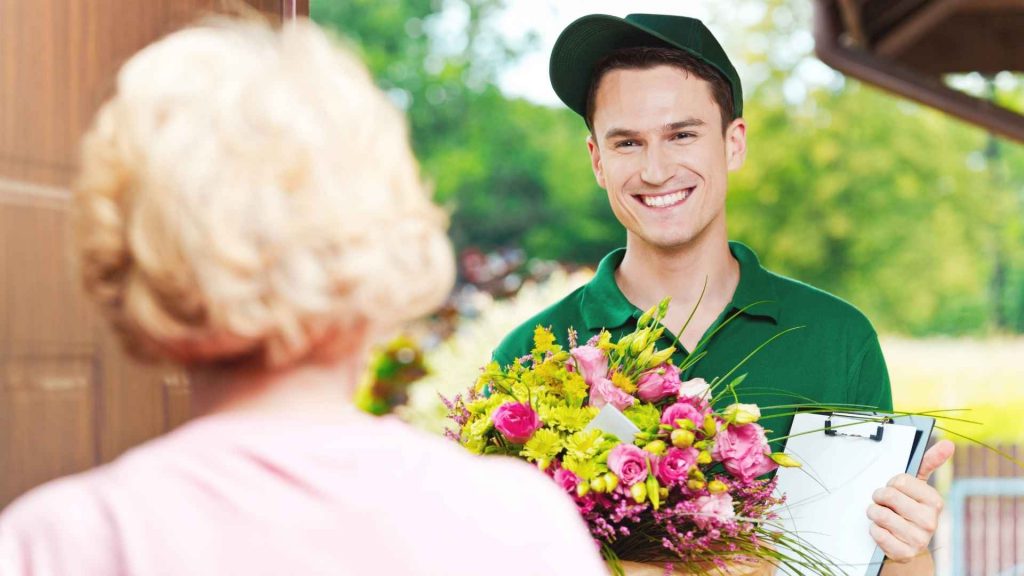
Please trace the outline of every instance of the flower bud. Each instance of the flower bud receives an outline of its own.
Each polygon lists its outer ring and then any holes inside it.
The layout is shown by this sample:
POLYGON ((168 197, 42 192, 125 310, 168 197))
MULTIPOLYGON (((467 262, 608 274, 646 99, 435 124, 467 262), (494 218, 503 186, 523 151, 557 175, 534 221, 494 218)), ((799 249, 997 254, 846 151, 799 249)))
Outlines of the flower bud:
POLYGON ((711 414, 705 416, 703 424, 703 431, 707 437, 712 437, 716 434, 717 430, 717 426, 716 422, 714 418, 711 414))
POLYGON ((648 367, 654 354, 655 348, 654 344, 652 343, 643 350, 639 355, 637 361, 637 365, 644 368, 648 367))
POLYGON ((638 332, 633 340, 629 343, 629 351, 631 355, 636 356, 640 354, 647 346, 647 339, 649 338, 650 332, 650 328, 644 328, 638 332))
POLYGON ((696 460, 697 464, 704 465, 712 463, 712 456, 708 451, 704 450, 699 453, 696 460))
POLYGON ((716 479, 708 483, 708 488, 711 493, 722 493, 727 491, 728 487, 725 483, 721 481, 716 479))
POLYGON ((650 366, 658 366, 663 364, 671 358, 675 352, 675 347, 670 347, 659 351, 652 355, 649 362, 650 366))
POLYGON ((585 497, 590 491, 590 484, 584 481, 582 481, 577 485, 576 490, 577 496, 581 498, 585 497))
POLYGON ((637 323, 638 328, 642 329, 648 326, 652 320, 654 315, 657 311, 657 307, 652 307, 652 308, 643 313, 638 320, 637 323))
POLYGON ((666 487, 660 487, 659 490, 659 495, 663 501, 668 498, 669 493, 669 489, 666 487))
POLYGON ((642 503, 646 500, 647 496, 647 488, 645 482, 638 482, 630 488, 631 495, 636 503, 642 503))
POLYGON ((704 473, 700 469, 696 467, 692 467, 689 471, 689 475, 691 479, 702 481, 706 480, 704 473))
POLYGON ((613 473, 609 472, 603 476, 607 490, 609 493, 615 490, 619 484, 619 478, 613 473))
POLYGON ((689 480, 687 483, 688 488, 692 490, 697 491, 704 489, 705 485, 705 482, 697 480, 689 480))
POLYGON ((598 493, 604 493, 606 490, 606 483, 603 477, 599 476, 594 478, 590 482, 590 488, 593 492, 598 493))
POLYGON ((618 340, 615 346, 616 348, 616 352, 620 354, 625 354, 630 348, 631 343, 635 340, 636 336, 634 333, 630 333, 623 336, 622 338, 618 340))
POLYGON ((670 298, 666 298, 658 303, 656 315, 659 319, 664 317, 667 313, 669 306, 670 298))
POLYGON ((664 454, 667 448, 666 443, 661 440, 653 440, 647 444, 644 448, 644 450, 651 453, 655 455, 660 455, 664 454))
POLYGON ((696 430, 696 424, 689 419, 676 419, 675 422, 676 426, 682 429, 687 430, 696 430))
POLYGON ((652 473, 646 480, 647 492, 648 497, 654 509, 658 510, 661 504, 660 491, 660 485, 655 477, 652 473))
POLYGON ((772 453, 770 456, 773 461, 777 464, 784 467, 802 467, 801 463, 797 461, 788 455, 784 453, 772 453))
POLYGON ((761 416, 760 410, 758 406, 754 404, 741 404, 737 403, 729 406, 724 410, 724 416, 726 421, 731 424, 736 424, 740 425, 749 424, 757 421, 761 416))
POLYGON ((692 431, 681 429, 672 430, 671 437, 672 444, 677 448, 684 449, 693 445, 695 437, 694 433, 692 431))

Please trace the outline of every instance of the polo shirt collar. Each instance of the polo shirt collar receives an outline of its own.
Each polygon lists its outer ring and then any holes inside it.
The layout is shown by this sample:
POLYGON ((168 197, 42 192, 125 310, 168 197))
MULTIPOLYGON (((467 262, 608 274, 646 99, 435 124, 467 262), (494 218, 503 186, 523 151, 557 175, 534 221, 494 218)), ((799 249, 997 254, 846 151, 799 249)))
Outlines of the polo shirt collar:
POLYGON ((740 267, 740 279, 731 303, 733 310, 739 310, 756 303, 753 307, 746 311, 744 315, 771 319, 775 324, 779 321, 780 306, 776 289, 776 285, 771 274, 762 267, 756 254, 747 246, 738 242, 729 242, 730 250, 739 263, 740 267))
MULTIPOLYGON (((602 259, 594 276, 584 289, 581 314, 588 329, 593 331, 603 328, 612 330, 622 327, 632 318, 638 318, 642 312, 625 298, 615 280, 615 272, 625 257, 626 248, 618 248, 602 259)), ((737 311, 756 303, 760 302, 745 312, 746 316, 767 318, 778 322, 779 307, 775 286, 770 274, 761 266, 755 253, 748 247, 738 242, 730 242, 730 249, 740 266, 740 279, 731 303, 732 310, 737 311)))

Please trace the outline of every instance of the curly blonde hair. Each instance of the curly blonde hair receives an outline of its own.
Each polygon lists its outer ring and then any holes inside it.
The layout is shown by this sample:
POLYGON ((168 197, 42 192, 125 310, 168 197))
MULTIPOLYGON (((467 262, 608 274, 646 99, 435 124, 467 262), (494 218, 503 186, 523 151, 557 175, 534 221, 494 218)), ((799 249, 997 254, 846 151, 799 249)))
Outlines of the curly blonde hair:
POLYGON ((143 49, 121 68, 114 97, 102 107, 82 144, 80 173, 76 186, 76 219, 84 284, 137 356, 167 358, 186 364, 209 364, 253 358, 269 367, 282 367, 308 355, 330 335, 341 333, 359 323, 389 327, 435 309, 452 289, 454 266, 445 213, 431 201, 410 148, 403 116, 391 105, 357 58, 331 41, 311 23, 301 21, 277 31, 260 22, 221 21, 179 31, 143 49))

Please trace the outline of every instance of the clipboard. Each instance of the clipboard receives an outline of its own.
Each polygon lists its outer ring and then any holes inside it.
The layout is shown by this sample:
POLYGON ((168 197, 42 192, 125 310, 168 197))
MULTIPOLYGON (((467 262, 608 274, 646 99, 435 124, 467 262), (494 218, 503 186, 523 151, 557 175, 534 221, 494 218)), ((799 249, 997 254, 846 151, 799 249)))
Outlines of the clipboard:
MULTIPOLYGON (((826 555, 846 576, 878 576, 885 557, 868 533, 869 520, 865 516, 874 490, 883 486, 891 477, 903 472, 916 476, 936 420, 930 417, 856 412, 802 412, 795 415, 785 452, 802 464, 803 468, 783 468, 778 471, 777 493, 786 494, 787 502, 779 509, 779 520, 783 526, 826 555)), ((791 574, 780 568, 779 575, 791 574)))

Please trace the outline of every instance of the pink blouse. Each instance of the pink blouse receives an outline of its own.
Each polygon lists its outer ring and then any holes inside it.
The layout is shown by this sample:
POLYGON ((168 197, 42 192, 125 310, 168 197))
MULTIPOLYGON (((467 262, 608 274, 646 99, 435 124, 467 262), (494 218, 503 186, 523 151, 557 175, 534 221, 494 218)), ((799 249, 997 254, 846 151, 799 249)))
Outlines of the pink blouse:
POLYGON ((352 416, 342 423, 312 423, 253 416, 215 415, 193 421, 167 435, 132 450, 106 466, 44 485, 17 500, 0 515, 0 575, 304 575, 309 574, 481 576, 580 575, 607 574, 594 544, 568 496, 530 465, 510 459, 474 457, 450 441, 415 430, 394 419, 352 416))

